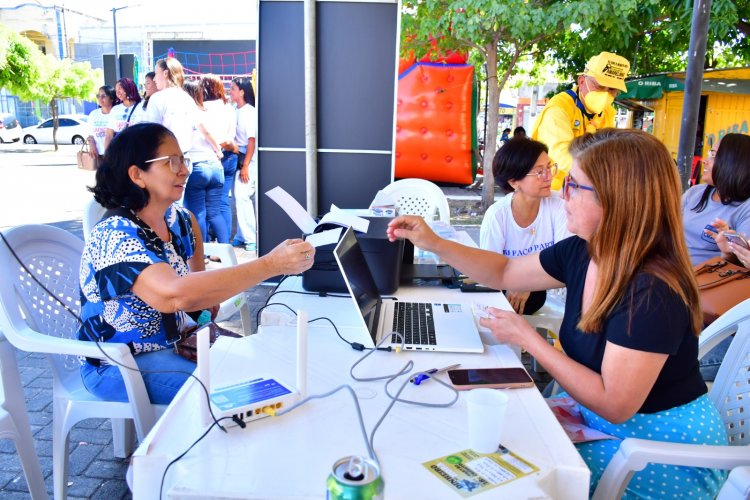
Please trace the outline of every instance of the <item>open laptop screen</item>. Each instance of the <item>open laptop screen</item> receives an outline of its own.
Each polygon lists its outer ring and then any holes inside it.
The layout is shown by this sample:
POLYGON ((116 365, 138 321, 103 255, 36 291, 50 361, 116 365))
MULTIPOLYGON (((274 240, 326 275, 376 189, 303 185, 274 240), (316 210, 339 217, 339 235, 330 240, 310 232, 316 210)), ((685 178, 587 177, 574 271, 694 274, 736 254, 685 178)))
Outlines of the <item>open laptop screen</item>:
POLYGON ((374 340, 377 333, 377 309, 381 298, 372 274, 366 261, 353 229, 348 228, 336 247, 334 251, 339 262, 344 278, 348 285, 374 340))

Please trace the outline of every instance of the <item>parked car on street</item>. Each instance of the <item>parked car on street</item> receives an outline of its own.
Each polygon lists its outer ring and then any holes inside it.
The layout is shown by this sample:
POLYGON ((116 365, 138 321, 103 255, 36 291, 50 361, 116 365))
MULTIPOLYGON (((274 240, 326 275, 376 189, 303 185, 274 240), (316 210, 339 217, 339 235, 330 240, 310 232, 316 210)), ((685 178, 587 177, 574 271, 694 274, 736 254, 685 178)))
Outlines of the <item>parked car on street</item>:
MULTIPOLYGON (((73 144, 80 145, 84 144, 86 137, 91 134, 86 115, 60 115, 58 118, 59 124, 57 132, 57 140, 58 144, 73 144)), ((22 139, 25 144, 49 144, 53 143, 53 119, 49 118, 34 126, 26 127, 22 129, 22 139)))
POLYGON ((13 114, 2 113, 0 116, 0 143, 6 143, 19 141, 21 137, 22 129, 18 120, 13 114))

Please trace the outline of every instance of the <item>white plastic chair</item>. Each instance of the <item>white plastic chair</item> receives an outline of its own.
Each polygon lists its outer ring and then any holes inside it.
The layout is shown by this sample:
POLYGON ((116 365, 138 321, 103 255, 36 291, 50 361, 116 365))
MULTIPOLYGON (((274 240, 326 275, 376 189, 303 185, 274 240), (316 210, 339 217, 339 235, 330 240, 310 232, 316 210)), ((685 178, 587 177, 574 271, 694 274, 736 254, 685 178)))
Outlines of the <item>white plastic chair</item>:
POLYGON ((31 497, 35 500, 48 498, 45 485, 30 426, 14 348, 0 331, 0 383, 2 387, 3 400, 0 406, 0 438, 13 440, 15 444, 24 473, 31 497))
POLYGON ((725 356, 709 395, 725 423, 729 442, 729 446, 716 446, 661 442, 632 438, 625 439, 605 470, 593 496, 594 500, 620 498, 634 473, 643 469, 650 463, 658 463, 667 465, 729 469, 750 464, 750 298, 726 312, 703 331, 700 338, 699 353, 700 357, 725 338, 736 330, 735 336, 725 356))
MULTIPOLYGON (((85 389, 80 376, 80 356, 107 360, 102 350, 116 362, 129 367, 137 367, 128 346, 118 343, 104 343, 99 346, 92 342, 75 340, 77 320, 44 290, 35 283, 16 261, 4 243, 0 240, 0 272, 3 278, 0 282, 0 327, 11 344, 24 351, 45 353, 50 363, 53 379, 53 470, 55 499, 66 499, 69 431, 77 423, 88 418, 111 418, 112 422, 115 456, 126 457, 133 451, 132 424, 126 425, 126 419, 133 420, 138 440, 143 440, 165 407, 151 404, 140 371, 120 368, 130 402, 112 402, 99 399, 85 389)), ((28 225, 12 228, 3 234, 23 263, 56 297, 77 314, 80 308, 79 293, 79 271, 83 242, 68 232, 55 227, 42 225, 28 225)))
POLYGON ((716 500, 747 500, 750 496, 750 466, 741 466, 733 469, 730 473, 724 485, 719 492, 716 500))
MULTIPOLYGON (((219 313, 215 321, 223 321, 227 320, 237 312, 240 312, 244 335, 248 335, 252 333, 252 325, 250 309, 243 293, 236 295, 221 303, 219 313)), ((103 207, 92 197, 86 204, 84 208, 82 221, 84 237, 87 240, 93 228, 103 217, 107 210, 103 207)), ((227 267, 234 266, 238 264, 237 258, 231 245, 218 243, 204 243, 204 251, 205 255, 211 255, 221 258, 221 267, 227 267)))
POLYGON ((434 220, 437 211, 437 219, 450 225, 450 209, 447 199, 441 189, 432 182, 421 179, 410 178, 396 181, 383 188, 382 192, 387 195, 393 200, 401 215, 419 215, 428 221, 434 220))

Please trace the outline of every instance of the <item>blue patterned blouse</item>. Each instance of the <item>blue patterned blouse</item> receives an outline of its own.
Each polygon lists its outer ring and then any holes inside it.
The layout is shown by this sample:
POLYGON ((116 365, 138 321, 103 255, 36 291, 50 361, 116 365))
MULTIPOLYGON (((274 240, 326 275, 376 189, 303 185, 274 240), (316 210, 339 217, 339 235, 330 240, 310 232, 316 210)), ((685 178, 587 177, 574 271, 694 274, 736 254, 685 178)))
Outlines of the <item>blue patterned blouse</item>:
MULTIPOLYGON (((118 215, 111 216, 98 223, 93 229, 83 251, 80 272, 81 302, 81 316, 83 321, 78 331, 78 339, 127 343, 134 354, 168 348, 168 344, 161 313, 148 305, 132 292, 132 286, 139 274, 149 265, 162 262, 167 263, 181 276, 188 274, 187 260, 192 257, 195 247, 195 239, 192 229, 190 213, 183 207, 173 203, 168 209, 165 217, 172 241, 164 243, 150 227, 118 215)), ((182 331, 188 319, 184 313, 177 313, 176 317, 178 330, 182 331)))

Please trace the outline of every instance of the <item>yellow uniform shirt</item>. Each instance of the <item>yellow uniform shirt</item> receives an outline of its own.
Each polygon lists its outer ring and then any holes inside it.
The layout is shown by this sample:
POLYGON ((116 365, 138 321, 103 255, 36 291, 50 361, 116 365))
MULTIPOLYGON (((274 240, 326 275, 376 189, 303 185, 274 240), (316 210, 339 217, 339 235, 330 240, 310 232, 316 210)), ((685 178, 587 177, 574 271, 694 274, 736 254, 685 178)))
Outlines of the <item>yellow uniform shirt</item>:
MULTIPOLYGON (((561 92, 553 97, 546 105, 536 120, 531 133, 531 138, 548 145, 550 160, 558 164, 558 172, 552 183, 551 189, 556 190, 561 190, 563 180, 572 167, 572 159, 569 152, 569 146, 573 139, 581 136, 588 132, 592 133, 600 129, 615 126, 615 110, 612 105, 598 115, 594 115, 590 120, 585 116, 572 97, 566 92, 561 92)), ((573 92, 577 93, 577 87, 573 87, 573 92)))

